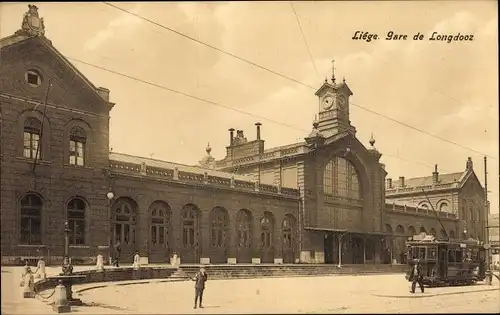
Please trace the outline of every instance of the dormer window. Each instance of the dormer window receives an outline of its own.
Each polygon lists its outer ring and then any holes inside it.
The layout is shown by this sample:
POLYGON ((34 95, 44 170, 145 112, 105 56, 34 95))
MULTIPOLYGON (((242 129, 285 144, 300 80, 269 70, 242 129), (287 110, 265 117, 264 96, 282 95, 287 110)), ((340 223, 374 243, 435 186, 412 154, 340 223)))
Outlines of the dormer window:
POLYGON ((37 87, 41 85, 42 81, 41 76, 37 71, 33 70, 28 70, 25 75, 25 79, 28 84, 33 87, 37 87))

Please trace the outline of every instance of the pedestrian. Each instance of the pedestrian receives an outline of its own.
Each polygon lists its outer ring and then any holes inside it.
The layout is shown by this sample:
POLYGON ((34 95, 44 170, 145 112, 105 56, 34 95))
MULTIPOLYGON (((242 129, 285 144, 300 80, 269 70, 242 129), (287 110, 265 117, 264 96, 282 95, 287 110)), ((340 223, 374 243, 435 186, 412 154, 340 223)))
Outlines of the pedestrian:
POLYGON ((119 267, 119 262, 121 251, 121 245, 119 241, 118 240, 114 247, 115 254, 115 258, 114 263, 115 267, 119 267))
POLYGON ((410 293, 415 293, 416 286, 418 282, 418 284, 422 293, 424 293, 423 276, 422 267, 420 263, 420 259, 417 259, 412 269, 410 277, 410 281, 412 282, 411 289, 410 293))
POLYGON ((201 267, 199 271, 192 279, 195 283, 195 300, 194 309, 196 309, 198 300, 199 298, 199 308, 203 308, 202 303, 204 290, 205 288, 205 283, 207 280, 207 274, 204 268, 201 267))

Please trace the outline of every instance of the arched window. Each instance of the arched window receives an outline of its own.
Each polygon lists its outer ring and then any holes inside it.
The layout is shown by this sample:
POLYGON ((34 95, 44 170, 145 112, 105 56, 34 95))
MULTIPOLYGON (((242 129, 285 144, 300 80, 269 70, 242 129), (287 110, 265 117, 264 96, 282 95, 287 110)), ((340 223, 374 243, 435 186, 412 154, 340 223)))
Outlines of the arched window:
POLYGON ((468 220, 473 221, 474 221, 474 205, 471 201, 469 204, 469 213, 468 220))
POLYGON ((418 208, 426 210, 430 209, 430 208, 429 204, 425 203, 421 203, 416 207, 418 208))
POLYGON ((398 225, 396 228, 396 234, 402 235, 403 233, 404 235, 404 229, 402 225, 398 225))
POLYGON ((219 207, 215 207, 211 212, 210 216, 211 226, 211 243, 212 247, 226 247, 227 243, 226 241, 227 223, 228 219, 227 218, 227 214, 225 210, 219 207))
POLYGON ((67 215, 69 226, 71 230, 70 234, 69 243, 72 245, 85 245, 85 215, 86 205, 84 201, 80 198, 74 198, 69 201, 67 208, 67 215))
POLYGON ((386 223, 385 228, 386 233, 390 234, 394 233, 393 232, 391 225, 387 224, 386 223))
POLYGON ((41 198, 34 194, 28 194, 22 198, 21 203, 21 228, 20 243, 23 244, 30 245, 41 244, 42 240, 41 229, 41 219, 43 203, 41 198))
POLYGON ((252 222, 252 218, 251 213, 247 210, 240 210, 237 215, 236 221, 237 239, 237 247, 251 247, 251 242, 252 222))
POLYGON ((444 212, 448 212, 449 210, 449 204, 446 202, 442 202, 439 207, 439 211, 444 212))
POLYGON ((282 227, 283 235, 283 247, 288 249, 293 247, 295 242, 295 220, 292 216, 288 215, 284 218, 282 227))
POLYGON ((274 222, 273 218, 271 214, 266 212, 263 217, 262 217, 260 222, 261 228, 261 244, 262 248, 271 248, 273 245, 273 238, 274 222))
POLYGON ((37 119, 32 117, 28 117, 24 123, 24 131, 23 135, 24 143, 23 157, 31 159, 35 159, 39 160, 42 155, 40 143, 41 132, 42 128, 42 123, 37 119))
POLYGON ((323 192, 328 195, 336 196, 358 200, 361 199, 361 192, 359 182, 358 175, 354 166, 351 162, 341 157, 334 157, 325 167, 323 179, 323 192))
POLYGON ((420 233, 426 233, 426 229, 422 226, 421 228, 420 226, 420 233))
POLYGON ((414 227, 413 226, 409 226, 408 231, 408 235, 412 236, 416 235, 416 232, 414 227))
POLYGON ((116 244, 118 241, 122 244, 135 244, 135 228, 137 216, 136 208, 135 204, 131 200, 124 198, 117 200, 114 206, 114 243, 116 244))
POLYGON ((74 126, 70 132, 69 155, 69 165, 83 166, 85 163, 85 149, 86 141, 87 137, 85 132, 82 128, 78 126, 74 126))
POLYGON ((151 204, 150 208, 151 222, 151 230, 150 241, 153 246, 164 246, 168 247, 169 234, 170 218, 171 213, 169 205, 165 202, 161 201, 156 201, 151 204))
POLYGON ((190 204, 183 207, 182 216, 182 229, 183 233, 182 236, 182 242, 184 247, 193 247, 198 245, 198 232, 197 234, 198 226, 198 210, 196 206, 190 204))
POLYGON ((437 236, 437 233, 435 229, 433 228, 431 228, 430 233, 432 235, 435 237, 437 236))

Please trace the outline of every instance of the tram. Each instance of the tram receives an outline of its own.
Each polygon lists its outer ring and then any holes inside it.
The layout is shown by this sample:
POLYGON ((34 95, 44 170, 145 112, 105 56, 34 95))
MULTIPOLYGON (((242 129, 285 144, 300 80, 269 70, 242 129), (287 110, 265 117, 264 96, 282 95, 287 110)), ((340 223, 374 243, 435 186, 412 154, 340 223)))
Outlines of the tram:
POLYGON ((432 235, 422 233, 412 237, 406 242, 408 270, 406 274, 406 279, 410 281, 411 270, 417 259, 419 260, 422 267, 423 277, 423 284, 430 287, 460 285, 469 285, 485 279, 486 263, 487 252, 483 244, 478 241, 471 238, 467 240, 445 239, 438 239, 432 235))

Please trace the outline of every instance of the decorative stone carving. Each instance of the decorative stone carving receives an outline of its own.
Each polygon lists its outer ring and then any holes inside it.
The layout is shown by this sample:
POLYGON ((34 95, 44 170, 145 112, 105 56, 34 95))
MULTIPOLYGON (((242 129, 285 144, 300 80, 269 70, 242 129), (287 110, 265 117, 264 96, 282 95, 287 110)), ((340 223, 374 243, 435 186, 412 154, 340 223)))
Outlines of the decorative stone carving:
POLYGON ((138 253, 137 252, 134 256, 133 264, 133 268, 137 270, 138 269, 140 268, 140 257, 138 253))
POLYGON ((38 7, 34 5, 28 5, 29 9, 24 15, 22 23, 21 29, 16 32, 15 35, 38 36, 43 36, 45 33, 44 19, 39 17, 38 7))

